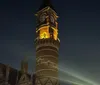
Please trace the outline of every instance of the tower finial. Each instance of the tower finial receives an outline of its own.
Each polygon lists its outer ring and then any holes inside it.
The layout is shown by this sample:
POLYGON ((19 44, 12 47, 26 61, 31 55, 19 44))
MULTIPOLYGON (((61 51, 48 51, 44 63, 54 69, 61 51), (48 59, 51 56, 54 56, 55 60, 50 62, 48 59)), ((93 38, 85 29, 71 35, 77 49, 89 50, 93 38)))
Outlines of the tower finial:
POLYGON ((43 3, 47 5, 50 5, 51 4, 51 0, 43 0, 43 3))
POLYGON ((50 0, 43 0, 42 4, 39 9, 40 10, 48 6, 54 10, 55 10, 52 4, 52 1, 50 0))

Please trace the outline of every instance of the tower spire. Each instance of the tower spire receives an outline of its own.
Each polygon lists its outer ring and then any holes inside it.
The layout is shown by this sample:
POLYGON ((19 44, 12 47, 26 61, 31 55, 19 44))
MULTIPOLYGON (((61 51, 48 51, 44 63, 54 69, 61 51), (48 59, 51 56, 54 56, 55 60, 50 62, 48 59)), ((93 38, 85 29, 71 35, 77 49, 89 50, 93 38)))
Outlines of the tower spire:
POLYGON ((52 4, 51 0, 42 0, 42 4, 39 9, 40 10, 46 7, 49 7, 53 9, 54 10, 55 10, 52 4))
POLYGON ((51 5, 51 0, 43 0, 43 3, 47 5, 51 5))
POLYGON ((29 72, 28 71, 28 57, 24 57, 24 58, 21 62, 21 71, 25 73, 29 72))

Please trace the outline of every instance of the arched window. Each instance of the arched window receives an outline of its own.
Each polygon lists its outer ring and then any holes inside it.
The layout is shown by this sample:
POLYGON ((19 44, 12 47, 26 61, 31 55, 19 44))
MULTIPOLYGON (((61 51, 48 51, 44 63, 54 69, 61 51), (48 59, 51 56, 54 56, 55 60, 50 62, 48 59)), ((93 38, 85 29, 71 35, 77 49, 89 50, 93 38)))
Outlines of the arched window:
POLYGON ((48 36, 46 32, 43 32, 41 35, 41 39, 46 38, 48 38, 48 36))

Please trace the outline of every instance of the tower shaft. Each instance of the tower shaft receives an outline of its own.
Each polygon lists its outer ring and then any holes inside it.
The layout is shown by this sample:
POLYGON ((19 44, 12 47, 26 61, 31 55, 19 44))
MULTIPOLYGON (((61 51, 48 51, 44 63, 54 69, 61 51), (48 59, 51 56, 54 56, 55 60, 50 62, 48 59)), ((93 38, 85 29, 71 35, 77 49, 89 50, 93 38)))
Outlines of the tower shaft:
POLYGON ((49 4, 50 0, 47 4, 46 0, 43 1, 45 2, 43 8, 37 12, 36 17, 37 15, 37 21, 36 36, 35 42, 36 50, 36 74, 35 72, 36 77, 35 81, 35 85, 57 85, 59 84, 58 73, 58 56, 60 41, 58 37, 58 25, 57 18, 58 18, 57 14, 53 9, 51 4, 50 2, 49 4))

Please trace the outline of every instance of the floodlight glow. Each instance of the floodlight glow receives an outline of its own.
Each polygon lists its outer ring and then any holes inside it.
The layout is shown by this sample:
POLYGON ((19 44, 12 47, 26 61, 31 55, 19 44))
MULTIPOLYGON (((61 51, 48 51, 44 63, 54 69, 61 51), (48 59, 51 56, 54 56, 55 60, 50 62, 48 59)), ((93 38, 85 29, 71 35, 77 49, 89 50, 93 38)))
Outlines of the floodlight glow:
POLYGON ((59 69, 60 72, 64 74, 64 76, 60 77, 60 80, 66 83, 69 83, 67 82, 77 85, 100 85, 98 84, 97 84, 91 80, 87 78, 84 78, 84 77, 73 72, 65 67, 62 67, 62 65, 59 69))

